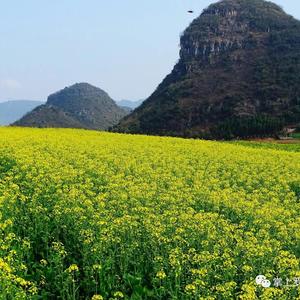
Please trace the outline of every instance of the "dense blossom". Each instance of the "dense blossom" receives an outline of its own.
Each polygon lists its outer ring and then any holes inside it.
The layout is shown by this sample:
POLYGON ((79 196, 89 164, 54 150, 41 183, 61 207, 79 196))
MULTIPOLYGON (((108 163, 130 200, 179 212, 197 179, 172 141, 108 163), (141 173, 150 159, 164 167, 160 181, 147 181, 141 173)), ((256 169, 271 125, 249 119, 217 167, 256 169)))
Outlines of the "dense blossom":
POLYGON ((1 140, 0 151, 0 299, 221 299, 296 299, 300 293, 296 286, 262 288, 255 283, 255 277, 262 273, 268 278, 300 278, 300 153, 296 151, 285 151, 273 149, 254 149, 245 145, 181 139, 126 135, 79 130, 1 128, 0 133, 1 140))

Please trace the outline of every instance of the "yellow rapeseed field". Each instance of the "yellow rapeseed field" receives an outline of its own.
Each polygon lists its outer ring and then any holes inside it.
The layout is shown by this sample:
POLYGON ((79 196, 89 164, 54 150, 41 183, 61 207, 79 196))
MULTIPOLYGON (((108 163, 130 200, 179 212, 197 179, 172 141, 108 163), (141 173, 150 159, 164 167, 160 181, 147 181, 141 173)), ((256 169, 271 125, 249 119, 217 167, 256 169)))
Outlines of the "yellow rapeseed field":
POLYGON ((300 154, 296 151, 284 151, 273 149, 260 149, 234 144, 181 139, 126 135, 80 130, 0 128, 0 299, 91 299, 95 300, 122 299, 219 299, 300 299, 300 288, 296 280, 300 275, 300 154), (255 279, 260 273, 273 282, 268 289, 256 284, 255 279), (274 278, 281 278, 285 285, 273 286, 274 278))

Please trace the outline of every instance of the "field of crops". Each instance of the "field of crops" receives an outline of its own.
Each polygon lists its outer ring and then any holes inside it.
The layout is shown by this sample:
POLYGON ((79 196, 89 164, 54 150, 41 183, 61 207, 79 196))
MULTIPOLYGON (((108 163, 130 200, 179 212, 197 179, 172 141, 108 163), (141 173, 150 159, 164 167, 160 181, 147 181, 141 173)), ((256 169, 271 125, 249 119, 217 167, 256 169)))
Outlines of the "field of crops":
POLYGON ((298 142, 298 140, 292 143, 286 143, 270 142, 266 142, 246 141, 238 141, 230 142, 230 143, 238 145, 240 145, 253 148, 268 149, 278 150, 294 152, 300 152, 300 139, 298 142))
POLYGON ((30 129, 0 128, 0 299, 132 299, 136 300, 145 299, 244 299, 299 299, 300 261, 300 153, 268 149, 258 149, 234 144, 169 138, 123 135, 80 130, 30 129), (255 283, 255 279, 260 273, 272 282, 271 287, 265 288, 255 283), (282 284, 275 287, 273 281, 282 278, 282 284))

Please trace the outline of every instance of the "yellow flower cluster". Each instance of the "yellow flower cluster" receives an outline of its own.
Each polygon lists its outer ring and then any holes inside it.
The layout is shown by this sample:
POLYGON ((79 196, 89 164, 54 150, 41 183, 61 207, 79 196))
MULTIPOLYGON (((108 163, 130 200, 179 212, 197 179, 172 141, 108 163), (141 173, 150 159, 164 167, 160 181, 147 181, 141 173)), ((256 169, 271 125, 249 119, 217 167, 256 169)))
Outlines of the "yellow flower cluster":
POLYGON ((70 267, 66 269, 66 272, 71 273, 80 271, 79 270, 79 269, 77 265, 75 264, 73 264, 69 266, 70 267))
POLYGON ((161 280, 166 278, 166 275, 164 271, 159 271, 158 273, 157 271, 156 277, 161 280))
POLYGON ((93 300, 103 300, 103 297, 100 295, 95 295, 90 299, 93 300))
POLYGON ((294 278, 300 271, 300 153, 295 145, 292 149, 250 145, 246 143, 225 143, 174 138, 126 135, 81 130, 0 128, 0 299, 91 299, 95 300, 124 299, 246 299, 296 299, 300 297, 299 289, 292 287, 277 290, 274 286, 266 290, 255 284, 255 276, 262 274, 271 279, 276 277, 294 278))

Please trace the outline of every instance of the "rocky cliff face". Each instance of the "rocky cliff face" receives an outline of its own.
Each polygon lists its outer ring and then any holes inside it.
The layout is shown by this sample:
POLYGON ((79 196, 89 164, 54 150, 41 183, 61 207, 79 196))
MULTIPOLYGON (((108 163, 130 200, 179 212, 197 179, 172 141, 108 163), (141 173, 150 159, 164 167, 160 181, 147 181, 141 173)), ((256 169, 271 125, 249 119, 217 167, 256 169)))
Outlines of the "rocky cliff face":
POLYGON ((300 22, 288 15, 279 7, 273 3, 260 0, 224 0, 210 6, 186 29, 181 37, 180 59, 171 73, 164 80, 153 94, 138 108, 131 114, 122 120, 115 130, 125 132, 215 138, 241 137, 255 135, 268 135, 273 134, 286 124, 299 122, 300 117, 300 22))
POLYGON ((79 83, 62 90, 49 96, 46 104, 38 107, 18 121, 14 125, 19 126, 42 127, 65 127, 74 128, 97 129, 105 130, 118 123, 119 120, 127 114, 127 112, 118 106, 116 104, 109 96, 106 92, 87 83, 79 83))

